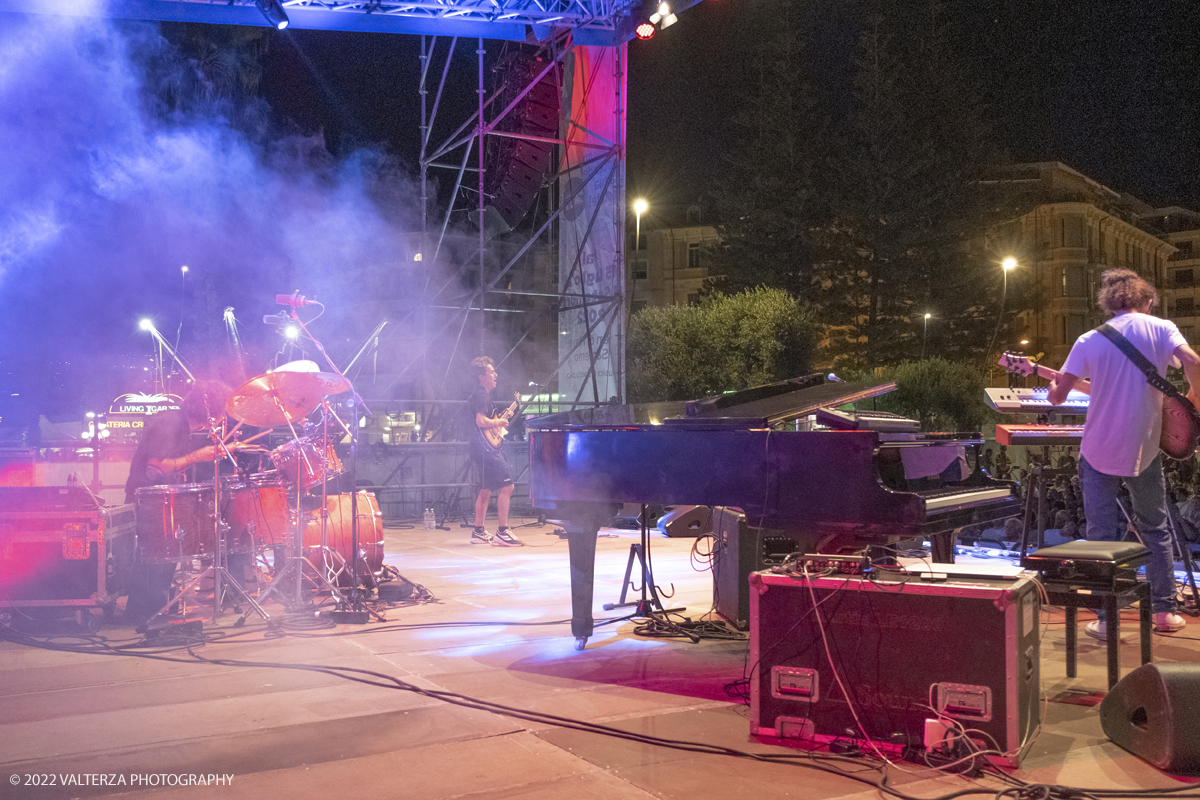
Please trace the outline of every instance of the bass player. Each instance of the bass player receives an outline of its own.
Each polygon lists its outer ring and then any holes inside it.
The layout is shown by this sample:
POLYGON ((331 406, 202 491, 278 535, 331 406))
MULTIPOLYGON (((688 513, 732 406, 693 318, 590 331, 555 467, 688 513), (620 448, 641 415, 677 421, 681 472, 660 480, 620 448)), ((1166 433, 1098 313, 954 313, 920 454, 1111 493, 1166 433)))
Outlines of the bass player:
MULTIPOLYGON (((1148 383, 1146 377, 1122 350, 1097 329, 1078 337, 1059 373, 1050 383, 1049 402, 1062 405, 1073 387, 1091 395, 1080 448, 1078 472, 1087 523, 1086 536, 1089 541, 1115 541, 1121 537, 1125 528, 1117 497, 1122 484, 1131 497, 1131 515, 1143 545, 1151 552, 1147 569, 1156 631, 1164 632, 1180 631, 1186 623, 1177 613, 1171 537, 1167 518, 1164 474, 1159 446, 1163 417, 1163 395, 1148 383)), ((1189 385, 1188 399, 1195 405, 1200 384, 1200 357, 1188 344, 1174 323, 1149 314, 1159 300, 1155 287, 1127 268, 1104 271, 1097 304, 1112 318, 1107 322, 1139 351, 1164 375, 1167 365, 1182 366, 1189 385)), ((1101 610, 1099 619, 1085 626, 1086 634, 1104 641, 1107 627, 1101 610)))

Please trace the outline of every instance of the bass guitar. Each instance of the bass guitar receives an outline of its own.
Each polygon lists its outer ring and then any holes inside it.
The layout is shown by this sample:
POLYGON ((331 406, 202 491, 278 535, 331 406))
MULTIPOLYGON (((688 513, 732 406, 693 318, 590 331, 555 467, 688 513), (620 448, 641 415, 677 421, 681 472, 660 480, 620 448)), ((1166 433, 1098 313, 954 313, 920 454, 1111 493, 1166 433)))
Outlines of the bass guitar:
MULTIPOLYGON (((1196 453, 1200 440, 1200 413, 1186 397, 1171 385, 1163 381, 1167 388, 1155 385, 1164 394, 1162 424, 1159 446, 1163 453, 1172 459, 1181 460, 1189 458, 1196 453)), ((1034 362, 1031 358, 1007 352, 998 361, 1006 370, 1024 375, 1032 375, 1053 381, 1057 379, 1062 373, 1034 362)))
MULTIPOLYGON (((498 427, 480 428, 480 430, 486 443, 494 450, 498 450, 502 447, 504 438, 508 431, 507 425, 498 427)), ((514 392, 514 401, 508 408, 492 419, 503 419, 507 422, 514 415, 518 408, 520 403, 520 392, 514 392)))

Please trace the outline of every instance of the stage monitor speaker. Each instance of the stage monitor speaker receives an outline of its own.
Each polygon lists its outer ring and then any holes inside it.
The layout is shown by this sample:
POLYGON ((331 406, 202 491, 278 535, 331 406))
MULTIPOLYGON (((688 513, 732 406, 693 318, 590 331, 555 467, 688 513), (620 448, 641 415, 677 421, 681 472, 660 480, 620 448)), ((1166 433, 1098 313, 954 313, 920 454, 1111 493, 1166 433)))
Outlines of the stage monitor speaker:
POLYGON ((1144 664, 1128 674, 1110 690, 1100 706, 1101 725, 1105 734, 1116 744, 1158 768, 1171 773, 1194 773, 1200 771, 1200 665, 1191 663, 1144 664))
POLYGON ((697 537, 709 534, 713 529, 712 521, 713 515, 713 509, 707 506, 684 506, 677 506, 660 518, 657 523, 657 528, 669 537, 697 537))

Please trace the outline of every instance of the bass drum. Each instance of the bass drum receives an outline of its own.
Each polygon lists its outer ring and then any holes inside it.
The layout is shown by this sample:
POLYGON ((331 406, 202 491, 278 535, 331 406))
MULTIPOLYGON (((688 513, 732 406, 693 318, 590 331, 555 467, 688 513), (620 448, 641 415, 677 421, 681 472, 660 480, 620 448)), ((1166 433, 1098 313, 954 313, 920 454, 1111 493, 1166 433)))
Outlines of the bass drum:
MULTIPOLYGON (((382 517, 376 497, 368 492, 360 490, 357 494, 358 532, 358 546, 370 574, 363 575, 363 563, 359 565, 360 581, 368 586, 374 586, 374 577, 382 570, 384 547, 382 517)), ((337 586, 350 587, 350 560, 352 549, 352 511, 350 494, 327 496, 328 521, 325 544, 340 554, 346 565, 345 569, 338 577, 337 586)), ((320 564, 320 554, 307 552, 321 545, 321 519, 318 511, 314 518, 307 523, 304 530, 304 546, 309 560, 314 564, 320 564)))

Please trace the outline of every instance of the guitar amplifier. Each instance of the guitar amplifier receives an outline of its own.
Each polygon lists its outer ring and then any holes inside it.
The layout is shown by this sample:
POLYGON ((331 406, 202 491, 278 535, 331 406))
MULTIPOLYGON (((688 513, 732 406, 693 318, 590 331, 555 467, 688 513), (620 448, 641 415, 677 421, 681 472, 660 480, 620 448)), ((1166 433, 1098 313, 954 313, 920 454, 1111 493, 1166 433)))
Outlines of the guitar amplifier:
POLYGON ((965 728, 980 750, 1003 751, 988 757, 996 764, 1017 767, 1039 724, 1039 598, 1032 578, 994 580, 954 577, 939 583, 860 576, 801 577, 761 572, 751 575, 751 733, 776 739, 816 742, 855 741, 860 747, 894 753, 925 746, 929 730, 946 730, 940 720, 949 719, 965 728))
POLYGON ((714 578, 714 607, 718 614, 740 631, 749 628, 750 610, 750 597, 748 577, 751 573, 780 564, 791 554, 798 551, 804 552, 813 545, 811 537, 788 531, 750 528, 746 523, 745 515, 740 509, 729 507, 714 507, 712 511, 712 530, 714 537, 713 570, 714 578))
POLYGON ((122 591, 119 579, 133 559, 136 528, 134 506, 103 507, 81 487, 2 487, 0 494, 0 606, 25 607, 56 606, 105 606, 113 603, 122 591))

